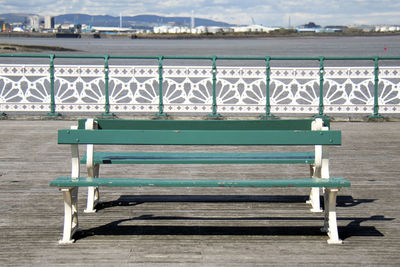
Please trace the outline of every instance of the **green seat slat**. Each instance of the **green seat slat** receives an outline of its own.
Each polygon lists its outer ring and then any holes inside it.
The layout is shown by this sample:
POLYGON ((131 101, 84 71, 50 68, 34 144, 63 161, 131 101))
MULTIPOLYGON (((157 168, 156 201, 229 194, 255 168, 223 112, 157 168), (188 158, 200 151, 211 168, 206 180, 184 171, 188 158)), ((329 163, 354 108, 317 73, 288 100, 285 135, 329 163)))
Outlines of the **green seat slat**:
POLYGON ((177 179, 143 179, 121 178, 99 178, 83 177, 79 178, 63 177, 59 177, 50 183, 50 186, 63 187, 79 187, 98 186, 121 187, 336 187, 349 187, 350 183, 343 178, 337 178, 323 179, 319 178, 299 179, 287 179, 265 180, 221 180, 177 179))
POLYGON ((211 131, 199 130, 58 130, 58 144, 88 144, 131 145, 135 144, 140 145, 341 145, 341 131, 310 131, 288 130, 270 131, 272 130, 215 130, 211 131))
MULTIPOLYGON (((310 164, 314 163, 315 157, 313 152, 280 153, 150 153, 128 152, 94 152, 94 163, 97 164, 287 164, 303 163, 310 164)), ((81 161, 82 164, 86 164, 86 154, 81 161)))
MULTIPOLYGON (((182 130, 311 130, 311 124, 314 119, 299 119, 277 120, 228 120, 224 121, 204 120, 128 120, 120 119, 116 120, 104 119, 96 119, 99 129, 141 130, 158 130, 156 129, 173 130, 179 129, 182 130)), ((79 122, 79 129, 85 129, 85 119, 81 119, 79 122)), ((330 122, 329 119, 325 119, 324 124, 329 127, 330 122)))

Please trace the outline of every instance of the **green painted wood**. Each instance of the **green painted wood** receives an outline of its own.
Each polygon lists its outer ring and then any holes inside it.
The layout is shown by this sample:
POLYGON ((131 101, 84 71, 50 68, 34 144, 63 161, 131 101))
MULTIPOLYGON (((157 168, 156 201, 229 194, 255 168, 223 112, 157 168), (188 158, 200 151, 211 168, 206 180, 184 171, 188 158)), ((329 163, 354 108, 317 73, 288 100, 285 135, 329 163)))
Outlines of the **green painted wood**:
MULTIPOLYGON (((97 164, 310 164, 314 163, 315 158, 315 154, 311 152, 281 153, 149 153, 127 152, 94 152, 94 163, 97 164)), ((81 161, 82 164, 86 164, 86 154, 81 161)))
POLYGON ((85 129, 85 125, 86 119, 78 119, 78 129, 85 129))
POLYGON ((120 187, 329 187, 335 188, 340 187, 349 187, 351 183, 342 178, 338 178, 320 179, 316 178, 302 179, 287 179, 265 180, 196 180, 190 179, 186 180, 182 179, 142 179, 120 178, 99 178, 83 177, 79 178, 63 177, 59 177, 51 182, 50 181, 50 186, 61 187, 80 187, 97 186, 120 187))
MULTIPOLYGON (((215 120, 128 120, 116 119, 112 120, 108 119, 96 119, 97 122, 100 129, 138 130, 310 130, 313 119, 299 119, 277 120, 231 120, 227 121, 215 120)), ((78 129, 85 129, 85 120, 81 119, 78 123, 79 127, 78 129)), ((324 124, 329 127, 330 123, 329 119, 325 119, 324 124)))
POLYGON ((117 145, 115 144, 128 145, 134 144, 143 145, 341 145, 341 131, 281 131, 259 130, 215 130, 211 131, 197 130, 58 130, 58 144, 104 144, 117 145))

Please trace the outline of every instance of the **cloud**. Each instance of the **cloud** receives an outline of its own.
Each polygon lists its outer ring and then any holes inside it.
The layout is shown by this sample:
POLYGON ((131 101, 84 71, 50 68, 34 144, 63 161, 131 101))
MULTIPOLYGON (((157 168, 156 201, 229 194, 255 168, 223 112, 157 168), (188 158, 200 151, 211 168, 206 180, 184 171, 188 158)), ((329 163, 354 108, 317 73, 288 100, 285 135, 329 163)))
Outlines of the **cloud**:
POLYGON ((215 0, 212 2, 216 5, 225 5, 229 4, 230 1, 228 0, 215 0))

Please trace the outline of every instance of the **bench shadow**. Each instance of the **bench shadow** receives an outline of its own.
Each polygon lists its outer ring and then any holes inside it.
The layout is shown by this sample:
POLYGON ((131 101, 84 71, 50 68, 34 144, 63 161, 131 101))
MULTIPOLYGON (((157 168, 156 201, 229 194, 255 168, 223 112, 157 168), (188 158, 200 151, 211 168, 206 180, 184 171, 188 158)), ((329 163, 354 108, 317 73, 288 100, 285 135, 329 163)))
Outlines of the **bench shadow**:
MULTIPOLYGON (((171 225, 167 226, 131 225, 120 225, 124 223, 139 220, 168 220, 172 221, 185 220, 196 220, 194 221, 215 220, 235 221, 244 220, 271 221, 276 220, 283 221, 290 220, 294 221, 309 220, 319 220, 322 224, 322 219, 309 217, 262 217, 240 218, 219 218, 189 217, 160 217, 149 215, 142 216, 118 220, 105 225, 77 232, 74 236, 75 240, 83 239, 88 237, 102 235, 104 236, 133 235, 208 235, 257 236, 317 236, 326 237, 326 233, 320 232, 320 227, 312 226, 224 226, 191 226, 171 225)), ((386 218, 380 214, 375 216, 360 218, 338 218, 338 220, 349 220, 351 221, 347 226, 338 226, 339 234, 342 240, 355 236, 371 236, 380 237, 385 236, 373 226, 361 226, 361 223, 372 221, 391 221, 395 218, 386 218)))
MULTIPOLYGON (((220 226, 192 226, 172 225, 173 221, 228 221, 320 221, 322 226, 324 218, 316 217, 240 217, 236 218, 218 217, 155 216, 149 214, 125 219, 117 220, 101 226, 77 232, 74 237, 77 240, 98 235, 112 236, 123 235, 206 235, 259 236, 271 236, 275 235, 282 236, 317 236, 326 237, 326 233, 321 232, 319 226, 220 226), (167 221, 171 221, 171 225, 166 226, 154 225, 124 225, 124 223, 138 221, 167 221)), ((118 200, 101 203, 97 210, 105 209, 117 206, 133 206, 148 202, 261 202, 304 203, 308 198, 308 196, 232 196, 196 195, 164 195, 160 196, 148 195, 135 196, 123 195, 118 200)), ((353 217, 339 217, 337 221, 351 221, 347 225, 338 227, 340 237, 344 240, 353 236, 373 236, 380 237, 385 236, 373 226, 365 225, 365 222, 376 221, 391 221, 395 218, 386 218, 380 214, 375 216, 355 218, 353 217)), ((349 207, 358 205, 362 203, 371 203, 376 199, 354 199, 350 196, 339 196, 337 202, 339 207, 349 207)))
MULTIPOLYGON (((251 195, 182 195, 142 195, 138 196, 128 195, 121 195, 118 200, 103 202, 99 203, 96 208, 98 211, 101 210, 118 206, 136 206, 144 203, 159 202, 192 202, 213 203, 236 202, 255 202, 278 203, 303 203, 307 201, 309 197, 297 195, 290 196, 286 195, 276 195, 272 196, 264 195, 257 196, 251 195)), ((372 203, 377 199, 355 199, 351 196, 337 196, 337 207, 352 207, 364 203, 372 203)), ((320 201, 323 203, 323 198, 321 195, 320 201)))

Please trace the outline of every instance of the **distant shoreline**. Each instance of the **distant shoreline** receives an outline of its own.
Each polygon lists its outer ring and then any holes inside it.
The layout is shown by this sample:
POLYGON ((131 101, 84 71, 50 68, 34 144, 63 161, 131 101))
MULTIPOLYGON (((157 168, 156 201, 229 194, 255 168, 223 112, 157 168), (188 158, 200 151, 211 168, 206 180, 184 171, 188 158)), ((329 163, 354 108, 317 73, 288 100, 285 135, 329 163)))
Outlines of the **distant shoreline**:
POLYGON ((23 52, 41 52, 46 51, 71 52, 75 52, 80 50, 71 49, 57 46, 52 46, 32 45, 25 45, 9 43, 0 43, 0 53, 13 53, 18 52, 16 53, 23 52))
POLYGON ((382 36, 400 36, 400 32, 392 33, 380 33, 376 32, 372 33, 287 33, 274 32, 270 33, 236 33, 198 34, 146 34, 136 35, 135 39, 199 39, 236 39, 259 38, 280 38, 285 37, 292 38, 327 37, 345 37, 382 36))

